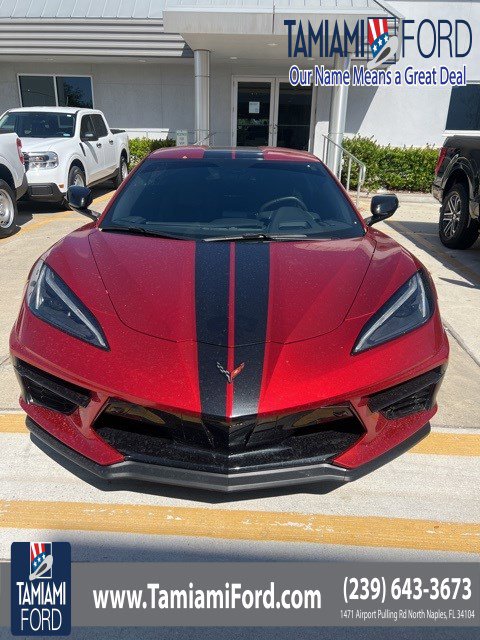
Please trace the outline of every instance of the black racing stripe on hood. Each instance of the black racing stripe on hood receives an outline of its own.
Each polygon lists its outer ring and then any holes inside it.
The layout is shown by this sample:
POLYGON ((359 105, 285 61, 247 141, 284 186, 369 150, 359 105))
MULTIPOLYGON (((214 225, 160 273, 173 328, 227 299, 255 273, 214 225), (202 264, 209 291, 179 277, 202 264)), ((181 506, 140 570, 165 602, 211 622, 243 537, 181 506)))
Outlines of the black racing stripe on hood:
POLYGON ((261 150, 254 148, 248 149, 239 149, 241 148, 235 150, 235 159, 263 159, 263 153, 261 150))
POLYGON ((196 242, 195 285, 198 355, 198 373, 202 415, 225 419, 227 410, 227 391, 234 394, 230 418, 257 415, 262 382, 267 326, 269 291, 270 245, 262 242, 244 243, 235 243, 235 263, 234 292, 229 291, 230 273, 230 242, 214 243, 196 242), (225 375, 219 369, 219 365, 227 370, 228 357, 229 297, 234 294, 234 329, 233 369, 244 363, 244 368, 233 380, 230 387, 225 375))
POLYGON ((233 398, 233 417, 244 415, 252 415, 257 413, 262 381, 265 351, 269 295, 270 243, 236 243, 235 264, 235 345, 235 368, 245 362, 244 370, 234 379, 233 398))
POLYGON ((228 328, 229 265, 230 261, 230 254, 229 243, 211 243, 197 242, 195 253, 195 286, 196 328, 198 347, 198 371, 201 405, 202 413, 213 416, 224 416, 226 404, 226 381, 217 367, 217 362, 226 367, 228 328))
POLYGON ((232 149, 207 149, 204 154, 204 159, 232 159, 232 149))

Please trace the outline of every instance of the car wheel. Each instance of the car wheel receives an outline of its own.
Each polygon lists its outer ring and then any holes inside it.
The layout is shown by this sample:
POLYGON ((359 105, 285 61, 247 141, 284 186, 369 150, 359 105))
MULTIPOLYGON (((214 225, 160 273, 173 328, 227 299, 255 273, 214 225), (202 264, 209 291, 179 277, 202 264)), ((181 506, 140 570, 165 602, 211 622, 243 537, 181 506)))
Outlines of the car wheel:
POLYGON ((471 247, 475 242, 479 234, 479 228, 478 221, 471 218, 469 211, 469 200, 466 188, 461 184, 455 184, 445 196, 443 202, 440 212, 439 229, 439 234, 441 242, 447 247, 457 249, 465 249, 471 247))
POLYGON ((9 185, 4 180, 0 180, 0 238, 4 238, 9 236, 16 230, 16 221, 18 212, 16 199, 13 191, 9 185))
POLYGON ((128 166, 126 158, 123 154, 120 159, 118 171, 116 176, 114 180, 114 184, 115 188, 118 188, 128 175, 128 166))

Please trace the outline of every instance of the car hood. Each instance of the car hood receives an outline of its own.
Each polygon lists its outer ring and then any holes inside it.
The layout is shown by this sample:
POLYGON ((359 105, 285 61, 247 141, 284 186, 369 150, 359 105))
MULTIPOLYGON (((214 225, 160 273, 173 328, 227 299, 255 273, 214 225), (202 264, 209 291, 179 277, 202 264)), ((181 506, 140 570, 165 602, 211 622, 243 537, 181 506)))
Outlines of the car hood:
POLYGON ((343 322, 361 285, 375 249, 375 242, 368 234, 360 238, 315 241, 281 242, 215 243, 171 240, 113 233, 94 230, 88 237, 97 267, 116 312, 123 323, 132 329, 170 341, 195 341, 222 346, 244 345, 270 341, 284 343, 307 339, 333 331, 343 322))
POLYGON ((22 146, 22 151, 28 153, 34 152, 43 151, 57 150, 59 145, 65 145, 72 142, 72 138, 62 138, 58 137, 54 138, 28 138, 23 137, 25 138, 21 138, 22 146))

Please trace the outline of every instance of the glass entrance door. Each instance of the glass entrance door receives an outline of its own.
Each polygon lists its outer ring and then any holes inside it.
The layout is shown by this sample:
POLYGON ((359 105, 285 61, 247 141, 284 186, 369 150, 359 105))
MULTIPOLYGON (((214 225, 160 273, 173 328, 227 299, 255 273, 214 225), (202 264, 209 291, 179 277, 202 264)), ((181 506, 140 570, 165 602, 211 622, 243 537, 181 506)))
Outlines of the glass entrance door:
POLYGON ((237 146, 267 146, 272 144, 272 132, 271 128, 272 112, 272 81, 260 82, 249 82, 239 81, 237 87, 237 103, 236 142, 237 146))
POLYGON ((312 87, 293 87, 289 82, 278 82, 277 85, 277 120, 275 128, 275 137, 274 142, 275 146, 284 147, 308 151, 309 147, 311 114, 312 102, 312 87))
POLYGON ((232 127, 232 144, 238 146, 277 146, 305 150, 309 150, 312 103, 312 87, 292 87, 289 82, 276 78, 258 78, 253 79, 234 79, 234 103, 232 127))

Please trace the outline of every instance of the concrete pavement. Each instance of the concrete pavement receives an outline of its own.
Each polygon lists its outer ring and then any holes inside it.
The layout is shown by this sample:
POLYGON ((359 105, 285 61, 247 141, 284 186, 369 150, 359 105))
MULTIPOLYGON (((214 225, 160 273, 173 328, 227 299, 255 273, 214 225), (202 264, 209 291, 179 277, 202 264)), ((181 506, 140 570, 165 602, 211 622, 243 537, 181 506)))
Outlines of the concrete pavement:
MULTIPOLYGON (((8 334, 16 316, 28 272, 35 259, 61 236, 88 221, 76 214, 44 208, 38 211, 23 207, 21 232, 0 243, 0 443, 3 452, 0 462, 0 558, 9 558, 11 541, 38 537, 72 541, 74 560, 114 560, 297 559, 480 560, 480 500, 478 492, 480 477, 480 340, 477 321, 480 308, 480 246, 466 252, 454 252, 444 249, 436 237, 438 206, 432 199, 404 197, 395 218, 378 226, 416 254, 432 273, 438 290, 442 314, 451 335, 451 360, 439 398, 439 411, 432 421, 433 435, 413 451, 356 482, 341 487, 311 486, 230 497, 167 487, 131 484, 118 487, 89 483, 57 463, 30 442, 17 406, 18 389, 8 357, 8 334)), ((399 638, 388 631, 328 631, 329 638, 399 638)), ((426 631, 420 633, 402 631, 402 638, 473 638, 470 632, 426 631)), ((164 638, 193 637, 189 631, 165 630, 164 638)), ((195 637, 223 638, 222 631, 195 631, 195 637)), ((256 632, 228 630, 229 637, 260 637, 256 632)), ((322 631, 301 630, 295 637, 327 637, 322 631)), ((139 633, 116 630, 110 637, 139 637, 139 633)), ((104 207, 106 195, 99 194, 96 209, 104 207)), ((292 632, 275 632, 275 637, 289 638, 292 632)), ((361 205, 366 212, 369 203, 363 198, 361 205)), ((78 630, 74 637, 88 637, 78 630)), ((262 639, 274 634, 265 630, 262 639)))

